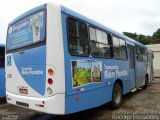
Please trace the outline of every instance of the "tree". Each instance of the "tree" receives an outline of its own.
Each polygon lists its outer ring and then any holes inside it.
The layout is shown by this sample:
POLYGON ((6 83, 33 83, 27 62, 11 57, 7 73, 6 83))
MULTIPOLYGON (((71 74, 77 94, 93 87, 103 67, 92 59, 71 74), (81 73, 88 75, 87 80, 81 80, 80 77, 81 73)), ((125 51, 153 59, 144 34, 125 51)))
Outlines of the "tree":
POLYGON ((160 28, 158 28, 156 32, 153 33, 152 37, 155 41, 155 39, 160 39, 160 28))
POLYGON ((137 33, 125 32, 123 32, 123 34, 135 40, 136 40, 137 37, 137 33))
POLYGON ((145 45, 150 44, 152 37, 150 36, 146 36, 142 34, 133 33, 127 32, 123 32, 123 34, 141 43, 145 45))
POLYGON ((150 44, 151 40, 151 37, 150 36, 146 36, 141 34, 139 36, 139 42, 145 45, 150 44))

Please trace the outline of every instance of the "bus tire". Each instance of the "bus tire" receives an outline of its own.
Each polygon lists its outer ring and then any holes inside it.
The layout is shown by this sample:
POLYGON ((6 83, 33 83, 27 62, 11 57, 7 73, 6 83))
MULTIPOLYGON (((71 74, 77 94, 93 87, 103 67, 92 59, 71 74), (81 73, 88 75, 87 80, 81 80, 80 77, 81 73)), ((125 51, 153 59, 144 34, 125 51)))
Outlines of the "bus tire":
POLYGON ((148 86, 148 81, 149 83, 148 79, 149 81, 148 76, 147 74, 145 77, 145 86, 144 84, 143 89, 146 89, 148 86))
POLYGON ((112 95, 111 108, 114 109, 118 108, 121 104, 122 100, 122 89, 121 85, 117 82, 116 82, 113 87, 112 95))

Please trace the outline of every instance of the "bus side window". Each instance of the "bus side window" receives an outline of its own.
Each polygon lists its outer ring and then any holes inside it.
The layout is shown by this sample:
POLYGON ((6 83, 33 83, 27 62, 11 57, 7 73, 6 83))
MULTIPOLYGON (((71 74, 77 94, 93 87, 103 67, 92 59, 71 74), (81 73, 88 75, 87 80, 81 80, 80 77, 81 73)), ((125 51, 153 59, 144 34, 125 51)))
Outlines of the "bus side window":
POLYGON ((90 37, 91 47, 92 55, 95 57, 110 58, 111 58, 112 54, 111 55, 111 50, 110 43, 111 43, 108 38, 110 38, 107 36, 109 35, 104 32, 100 30, 90 27, 89 29, 90 33, 90 37))
POLYGON ((116 59, 126 60, 127 58, 126 45, 126 44, 125 40, 121 39, 118 38, 113 36, 113 41, 114 51, 114 55, 116 59))
POLYGON ((114 56, 117 60, 118 59, 120 58, 119 51, 119 45, 120 47, 119 39, 118 38, 113 36, 113 42, 114 52, 114 56))
POLYGON ((123 39, 119 39, 120 43, 120 55, 121 59, 125 59, 123 60, 127 59, 126 45, 125 41, 123 39))
POLYGON ((144 52, 143 48, 136 46, 136 57, 137 61, 143 61, 143 52, 144 52))
POLYGON ((148 54, 147 50, 143 49, 143 61, 147 62, 148 60, 148 56, 149 52, 148 54))
POLYGON ((71 55, 78 56, 88 56, 89 54, 88 39, 88 35, 87 28, 86 24, 80 21, 76 20, 72 18, 68 18, 67 20, 67 24, 68 42, 69 52, 71 55))

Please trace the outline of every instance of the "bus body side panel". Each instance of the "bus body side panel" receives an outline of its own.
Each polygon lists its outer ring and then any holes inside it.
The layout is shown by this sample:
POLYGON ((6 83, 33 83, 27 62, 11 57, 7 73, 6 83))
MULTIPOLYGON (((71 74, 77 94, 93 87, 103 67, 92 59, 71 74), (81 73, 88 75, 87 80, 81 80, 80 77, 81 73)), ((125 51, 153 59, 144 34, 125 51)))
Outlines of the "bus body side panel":
POLYGON ((122 80, 123 86, 123 95, 129 92, 131 88, 131 79, 129 78, 130 74, 129 72, 130 68, 129 70, 129 64, 128 60, 115 60, 115 66, 116 66, 119 68, 115 70, 115 72, 117 79, 118 79, 122 80))
POLYGON ((61 9, 62 8, 58 5, 51 4, 47 4, 47 39, 47 57, 46 55, 47 61, 46 59, 47 63, 45 64, 49 65, 51 65, 46 68, 46 79, 51 78, 52 78, 53 82, 53 83, 51 86, 47 81, 46 88, 46 94, 48 94, 50 102, 47 103, 46 110, 47 113, 58 114, 65 114, 65 71, 64 52, 63 43, 62 28, 61 9), (48 74, 48 70, 50 69, 53 69, 54 73, 52 76, 48 74), (52 89, 52 93, 50 96, 47 91, 48 87, 52 89), (55 96, 57 96, 55 100, 54 98, 55 96), (53 100, 52 98, 53 97, 53 100))
POLYGON ((140 62, 136 61, 136 86, 139 87, 144 85, 145 83, 145 78, 147 71, 147 66, 148 66, 146 62, 140 62))
MULTIPOLYGON (((92 56, 87 57, 83 57, 73 56, 70 55, 68 49, 68 45, 67 40, 68 42, 67 35, 66 20, 68 16, 66 13, 62 12, 63 35, 64 42, 65 60, 65 68, 66 88, 65 107, 66 114, 68 114, 96 107, 111 101, 112 97, 112 92, 113 86, 116 80, 120 77, 116 76, 116 71, 118 75, 122 74, 120 75, 124 74, 119 72, 124 72, 123 70, 127 71, 128 62, 126 61, 122 62, 125 64, 123 64, 120 62, 115 65, 114 59, 110 59, 94 58, 90 57, 92 56), (78 63, 78 62, 83 64, 84 62, 88 63, 84 65, 86 67, 87 65, 91 67, 92 70, 93 68, 93 64, 97 63, 98 64, 101 66, 101 82, 91 82, 87 84, 80 86, 78 86, 74 87, 73 80, 73 61, 78 63)), ((121 77, 125 88, 123 92, 124 93, 130 92, 129 91, 128 82, 128 76, 124 77, 121 77)), ((93 75, 93 70, 92 73, 93 75)))
POLYGON ((4 68, 0 68, 0 97, 2 97, 6 96, 5 89, 5 72, 4 68))
MULTIPOLYGON (((67 16, 66 14, 62 12, 62 13, 63 33, 65 57, 65 75, 66 82, 65 80, 66 85, 66 89, 65 104, 65 113, 68 114, 77 112, 91 108, 93 108, 101 105, 111 100, 111 95, 112 85, 110 82, 110 85, 105 84, 103 80, 101 83, 89 83, 86 85, 74 88, 72 85, 73 85, 72 76, 72 61, 82 60, 90 60, 93 58, 89 57, 81 57, 71 56, 68 51, 67 35, 66 26, 66 22, 67 16), (78 90, 82 90, 81 92, 78 90), (98 99, 95 99, 96 98, 98 99)), ((113 83, 113 80, 107 80, 111 82, 113 83)), ((101 73, 102 77, 104 76, 103 72, 102 74, 101 73)), ((106 79, 105 83, 107 81, 106 79)))

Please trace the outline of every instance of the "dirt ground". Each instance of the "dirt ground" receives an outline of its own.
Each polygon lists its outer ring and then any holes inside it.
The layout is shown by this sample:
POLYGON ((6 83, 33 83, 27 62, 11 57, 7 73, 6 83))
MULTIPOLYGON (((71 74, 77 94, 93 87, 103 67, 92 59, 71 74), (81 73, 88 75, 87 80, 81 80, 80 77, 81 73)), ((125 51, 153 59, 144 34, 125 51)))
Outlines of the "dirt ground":
POLYGON ((160 79, 155 79, 153 82, 149 83, 148 88, 145 90, 139 90, 133 93, 126 94, 123 98, 123 102, 120 108, 119 108, 115 110, 111 110, 109 106, 103 106, 85 111, 69 115, 61 116, 52 115, 38 112, 19 107, 5 103, 6 102, 1 102, 0 107, 0 120, 122 120, 128 120, 132 119, 137 120, 160 120, 160 79))

